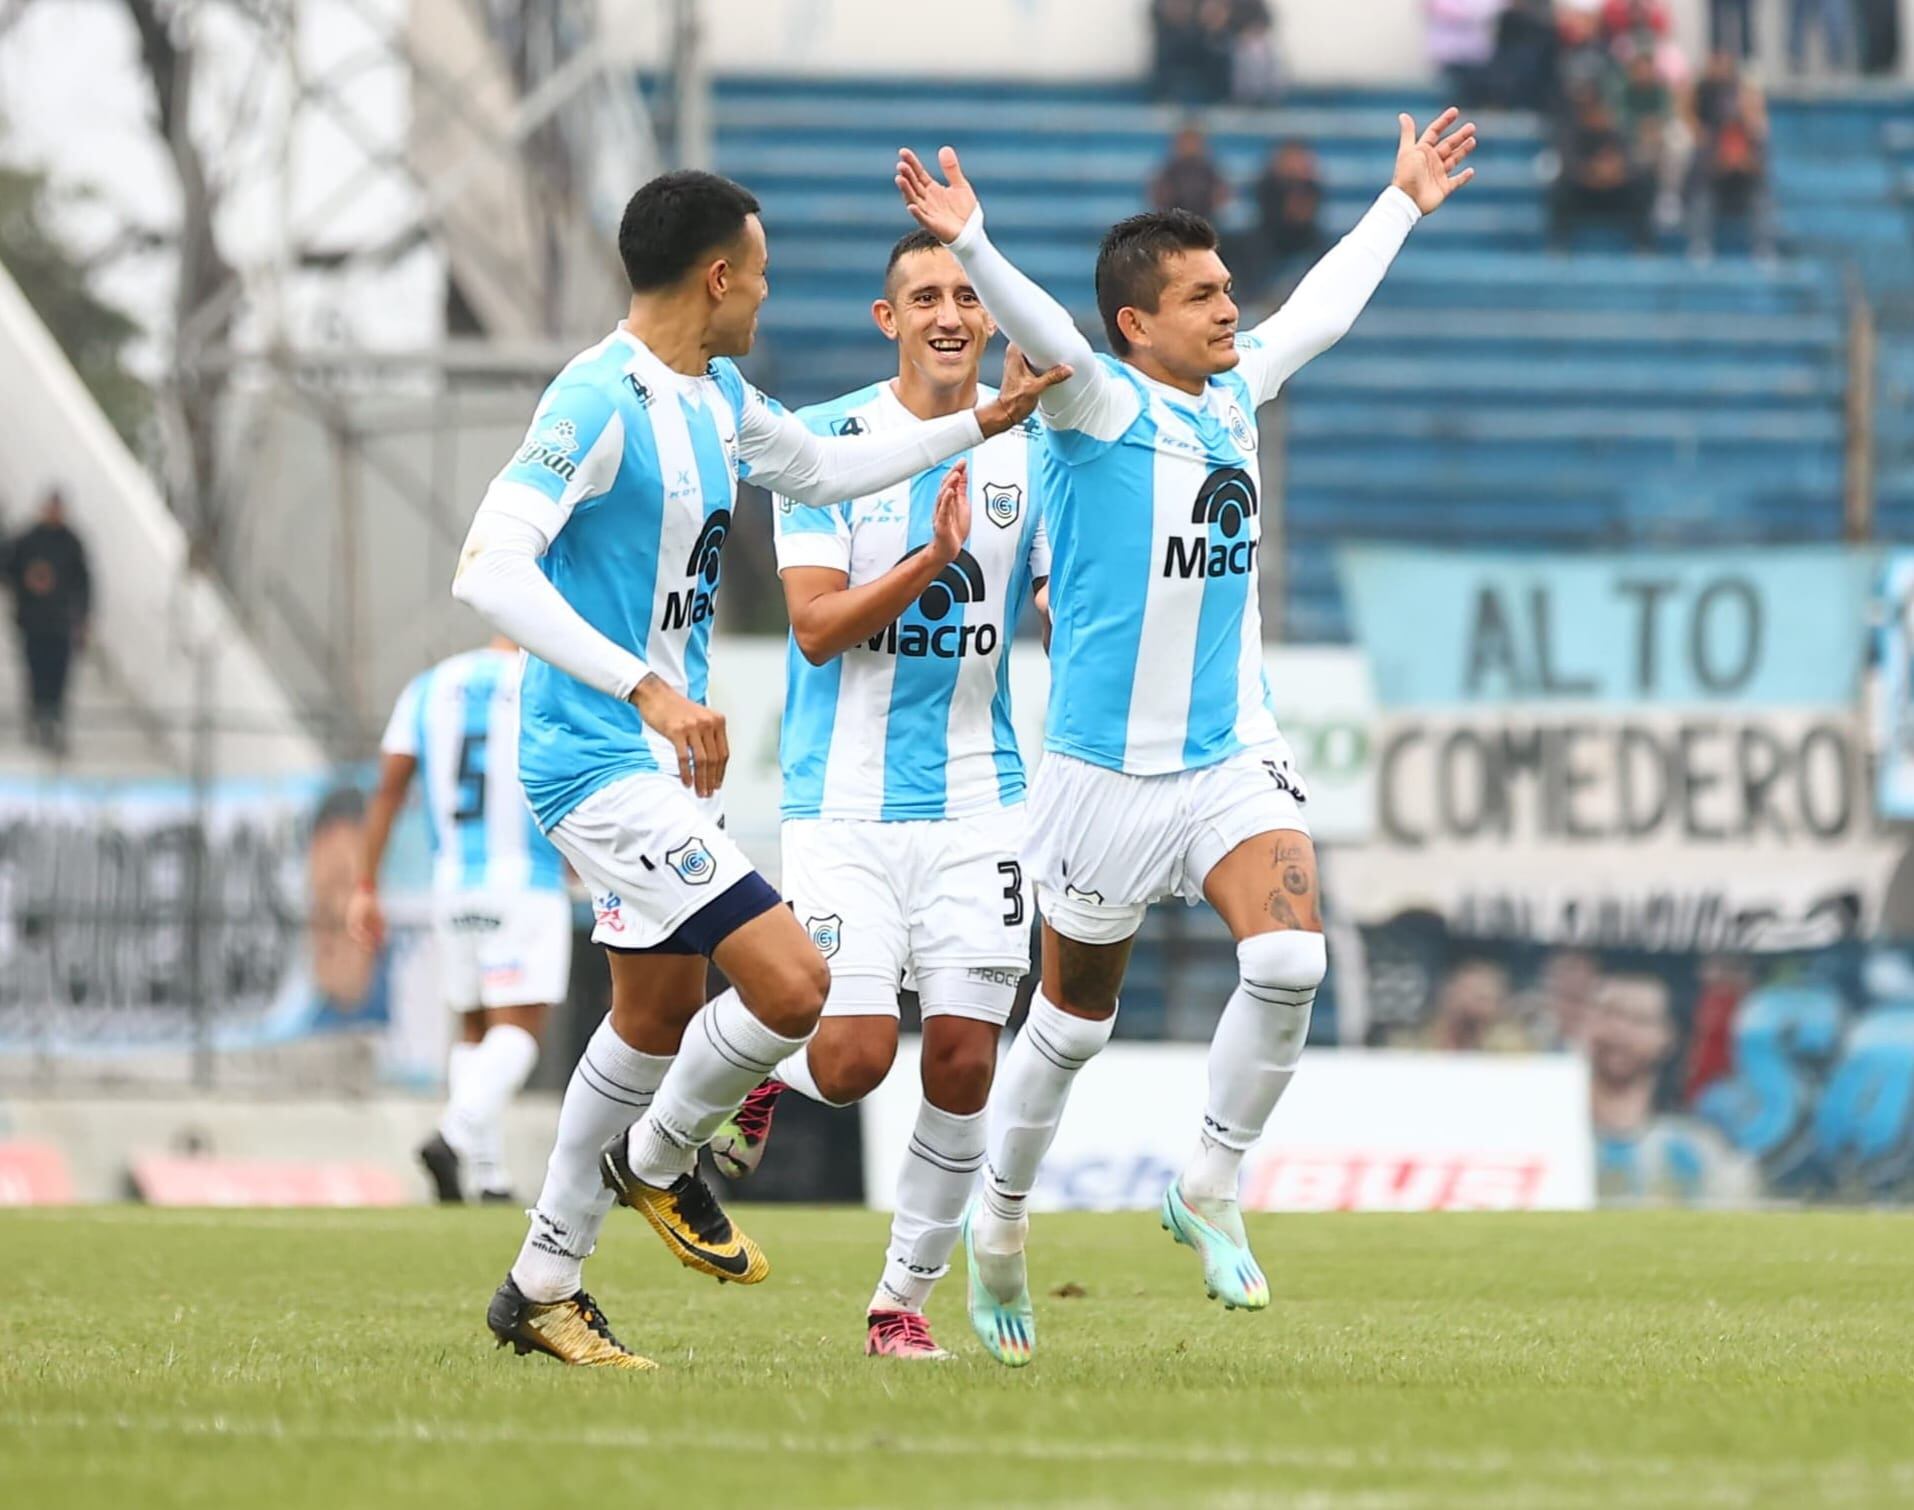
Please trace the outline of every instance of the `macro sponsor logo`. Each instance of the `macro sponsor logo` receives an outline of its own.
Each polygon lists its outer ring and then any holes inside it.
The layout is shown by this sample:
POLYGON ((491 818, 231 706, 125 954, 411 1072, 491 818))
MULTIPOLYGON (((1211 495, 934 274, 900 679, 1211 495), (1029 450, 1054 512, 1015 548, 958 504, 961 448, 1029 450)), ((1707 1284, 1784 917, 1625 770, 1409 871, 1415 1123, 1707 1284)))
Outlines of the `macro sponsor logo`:
POLYGON ((1257 539, 1252 523, 1260 511, 1256 487, 1250 475, 1240 467, 1219 467, 1210 473, 1199 491, 1192 509, 1192 524, 1203 528, 1202 535, 1168 537, 1161 575, 1166 578, 1200 579, 1247 574, 1254 568, 1257 539))
POLYGON ((663 630, 686 629, 709 620, 715 612, 715 592, 719 579, 722 550, 727 539, 732 517, 729 510, 718 509, 706 517, 687 559, 685 574, 692 584, 680 591, 667 594, 661 621, 663 630))
MULTIPOLYGON (((919 596, 916 606, 922 617, 932 623, 894 622, 865 642, 870 651, 900 656, 957 659, 972 655, 990 655, 1000 644, 999 630, 995 624, 941 623, 958 604, 984 603, 987 595, 983 570, 968 550, 960 550, 957 557, 940 571, 919 596)), ((920 545, 899 560, 907 560, 925 549, 920 545)))

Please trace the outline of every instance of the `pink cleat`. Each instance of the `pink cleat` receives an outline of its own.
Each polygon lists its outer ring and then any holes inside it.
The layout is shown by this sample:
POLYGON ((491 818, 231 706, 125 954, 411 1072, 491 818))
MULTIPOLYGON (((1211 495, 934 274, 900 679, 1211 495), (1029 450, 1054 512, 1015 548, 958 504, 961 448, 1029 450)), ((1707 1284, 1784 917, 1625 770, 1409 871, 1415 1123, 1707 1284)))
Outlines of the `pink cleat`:
POLYGON ((868 1317, 867 1355, 930 1361, 948 1360, 956 1356, 935 1343, 926 1318, 921 1313, 897 1311, 872 1311, 868 1317))

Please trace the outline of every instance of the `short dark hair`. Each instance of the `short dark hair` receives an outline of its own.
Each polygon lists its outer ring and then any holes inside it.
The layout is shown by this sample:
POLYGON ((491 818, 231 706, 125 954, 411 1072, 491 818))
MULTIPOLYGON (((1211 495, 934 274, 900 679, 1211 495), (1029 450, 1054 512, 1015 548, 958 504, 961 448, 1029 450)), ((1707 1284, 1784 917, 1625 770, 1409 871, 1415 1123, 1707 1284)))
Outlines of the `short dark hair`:
POLYGON ((897 267, 904 257, 921 252, 942 249, 946 244, 933 233, 918 226, 898 238, 891 248, 886 265, 884 283, 885 295, 888 300, 894 293, 893 282, 897 267))
POLYGON ((624 210, 617 241, 631 290, 638 292, 674 284, 705 255, 738 239, 747 217, 760 212, 759 202, 749 191, 728 179, 703 171, 683 170, 664 174, 649 181, 632 196, 624 210))
POLYGON ((1116 355, 1126 356, 1131 348, 1118 327, 1118 311, 1127 306, 1154 312, 1167 281, 1162 265, 1165 257, 1180 251, 1216 249, 1220 244, 1216 230, 1205 218, 1186 209, 1142 213, 1118 222, 1104 236, 1097 259, 1095 281, 1098 307, 1110 345, 1116 355))

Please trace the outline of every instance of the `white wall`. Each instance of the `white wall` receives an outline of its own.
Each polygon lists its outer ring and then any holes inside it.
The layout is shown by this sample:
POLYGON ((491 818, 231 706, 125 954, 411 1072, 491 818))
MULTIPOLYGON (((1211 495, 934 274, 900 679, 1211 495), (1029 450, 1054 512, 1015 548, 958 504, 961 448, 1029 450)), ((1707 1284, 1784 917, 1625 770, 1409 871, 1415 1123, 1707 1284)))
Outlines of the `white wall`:
MULTIPOLYGON (((1098 79, 1131 79, 1143 74, 1149 59, 1148 0, 700 0, 708 66, 717 73, 758 72, 799 74, 1098 79)), ((1421 0, 1276 0, 1281 41, 1296 77, 1305 81, 1408 80, 1425 76, 1421 0)), ((643 67, 661 61, 665 44, 664 7, 606 7, 607 44, 629 51, 643 67)))

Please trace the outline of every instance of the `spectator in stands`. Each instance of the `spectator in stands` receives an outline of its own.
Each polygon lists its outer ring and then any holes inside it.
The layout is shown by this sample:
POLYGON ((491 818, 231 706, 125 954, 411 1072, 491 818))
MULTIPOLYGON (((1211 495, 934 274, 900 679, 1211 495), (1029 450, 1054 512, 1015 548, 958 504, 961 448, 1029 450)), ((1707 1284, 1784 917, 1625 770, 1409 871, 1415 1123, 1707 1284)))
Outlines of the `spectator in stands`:
POLYGON ((1306 269, 1327 249, 1327 238, 1321 226, 1323 187, 1319 164, 1313 151, 1299 140, 1293 139, 1281 143, 1271 154, 1253 188, 1257 209, 1256 246, 1250 263, 1258 286, 1266 291, 1306 269))
POLYGON ((1431 61, 1442 70, 1450 95, 1467 105, 1490 103, 1488 95, 1490 65, 1495 52, 1499 19, 1510 0, 1428 0, 1427 46, 1431 61))
POLYGON ((1591 221, 1606 221, 1621 224, 1638 250, 1652 247, 1653 176, 1636 157, 1602 92, 1593 85, 1582 85, 1571 99, 1570 116, 1560 135, 1561 167, 1550 196, 1549 240, 1552 250, 1566 250, 1574 226, 1591 221))
POLYGON ((1852 69, 1856 61, 1854 0, 1790 0, 1789 37, 1790 69, 1797 75, 1805 72, 1809 30, 1821 30, 1824 60, 1832 71, 1852 69))
POLYGON ((1550 0, 1512 0, 1498 19, 1494 52, 1487 69, 1483 103, 1498 108, 1528 110, 1547 115, 1555 112, 1558 102, 1558 27, 1550 0))
POLYGON ((1900 0, 1858 0, 1856 17, 1859 27, 1859 68, 1865 74, 1890 74, 1898 67, 1901 50, 1901 23, 1900 0))
POLYGON ((1170 157, 1159 170, 1151 185, 1151 204, 1157 210, 1186 209, 1214 222, 1230 198, 1230 185, 1212 156, 1204 133, 1196 126, 1185 126, 1176 134, 1170 157))
POLYGON ((29 736, 33 743, 58 756, 66 751, 65 702, 72 655, 84 645, 92 603, 87 551, 66 521, 64 500, 57 487, 47 493, 37 522, 14 541, 6 554, 6 581, 14 597, 14 609, 29 686, 29 736))
POLYGON ((1638 51, 1654 52, 1659 43, 1670 35, 1672 28, 1669 13, 1663 0, 1605 0, 1600 15, 1600 30, 1604 44, 1622 60, 1638 51))
POLYGON ((1754 15, 1754 0, 1710 0, 1710 53, 1730 53, 1744 59, 1752 58, 1756 52, 1756 39, 1754 15))
POLYGON ((1693 144, 1677 113, 1675 94, 1650 51, 1633 50, 1615 89, 1620 126, 1629 144, 1630 155, 1655 184, 1655 220, 1671 230, 1681 223, 1681 192, 1693 144))
POLYGON ((1520 1003, 1520 1015, 1526 1020, 1532 1044, 1538 1051, 1584 1051, 1593 1003, 1602 983, 1601 967, 1595 956, 1587 951, 1573 948, 1556 950, 1547 957, 1538 978, 1520 1003))
POLYGON ((1763 93, 1743 72, 1733 54, 1716 52, 1690 95, 1690 126, 1695 142, 1694 161, 1689 174, 1688 208, 1690 256, 1701 262, 1713 257, 1715 227, 1724 213, 1746 219, 1756 256, 1766 259, 1776 255, 1773 213, 1767 178, 1768 123, 1763 93))
POLYGON ((1281 93, 1282 69, 1276 43, 1275 19, 1265 0, 1237 0, 1231 82, 1231 99, 1242 104, 1265 104, 1273 102, 1281 93))
POLYGON ((1157 97, 1187 104, 1207 103, 1221 97, 1199 19, 1199 0, 1154 0, 1151 11, 1155 56, 1154 79, 1157 97))

